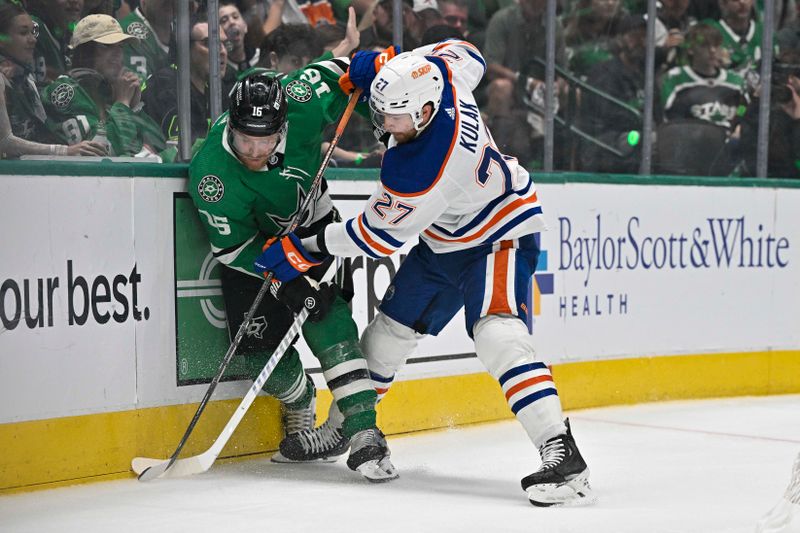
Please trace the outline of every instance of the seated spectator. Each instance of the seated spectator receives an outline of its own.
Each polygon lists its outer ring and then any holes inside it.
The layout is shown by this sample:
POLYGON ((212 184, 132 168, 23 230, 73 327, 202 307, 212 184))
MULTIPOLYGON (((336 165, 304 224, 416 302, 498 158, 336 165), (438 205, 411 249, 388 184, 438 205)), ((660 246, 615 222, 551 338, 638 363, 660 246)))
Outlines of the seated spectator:
MULTIPOLYGON (((393 15, 392 0, 379 0, 374 6, 372 13, 372 21, 369 26, 361 31, 359 45, 361 49, 384 49, 393 43, 393 15)), ((417 38, 421 37, 421 32, 415 39, 413 30, 418 26, 417 17, 413 10, 413 0, 403 0, 403 50, 412 50, 420 44, 417 38)))
POLYGON ((131 71, 124 68, 122 42, 134 38, 125 34, 116 20, 106 15, 90 15, 80 20, 75 29, 69 46, 73 49, 72 64, 74 68, 44 89, 42 94, 50 130, 61 139, 72 145, 88 139, 107 142, 110 156, 131 156, 157 154, 165 148, 165 140, 157 124, 145 113, 141 111, 141 95, 139 78, 131 71))
POLYGON ((245 38, 248 32, 248 27, 237 6, 237 0, 220 0, 219 5, 219 22, 220 30, 224 32, 230 44, 230 49, 227 53, 228 68, 235 79, 235 75, 257 65, 259 60, 260 49, 247 46, 245 38))
POLYGON ((666 70, 678 64, 678 50, 684 42, 685 35, 694 20, 688 13, 689 0, 660 0, 655 28, 656 50, 656 63, 666 70))
POLYGON ((619 0, 579 0, 566 20, 564 33, 570 70, 579 76, 585 76, 596 65, 611 60, 613 56, 611 46, 617 35, 617 25, 625 13, 619 0))
MULTIPOLYGON (((545 59, 545 36, 544 11, 547 0, 520 0, 520 2, 508 6, 495 13, 489 23, 483 54, 487 64, 487 77, 491 80, 506 80, 515 84, 525 85, 527 76, 540 81, 544 79, 544 67, 534 63, 533 58, 545 59)), ((556 64, 563 66, 565 62, 564 36, 560 24, 556 23, 556 64)))
POLYGON ((32 70, 38 30, 38 26, 24 9, 14 4, 1 4, 0 9, 0 34, 6 37, 0 41, 0 159, 25 155, 105 155, 105 149, 97 143, 85 142, 70 146, 50 143, 56 141, 45 126, 45 112, 36 87, 32 70))
POLYGON ((437 0, 414 0, 413 5, 413 10, 417 19, 417 24, 415 30, 415 38, 419 41, 426 30, 433 26, 443 24, 444 22, 437 0))
MULTIPOLYGON (((638 171, 638 145, 637 135, 642 126, 641 116, 599 95, 586 91, 583 95, 580 120, 585 131, 621 154, 614 154, 588 141, 582 143, 581 158, 581 169, 590 172, 613 172, 634 173, 638 171)), ((643 105, 645 47, 646 41, 646 22, 642 16, 627 15, 620 23, 614 57, 609 61, 596 65, 589 73, 587 82, 593 87, 633 108, 636 112, 641 112, 643 105)))
POLYGON ((663 80, 661 94, 664 121, 685 120, 700 120, 709 122, 729 132, 731 131, 740 106, 747 105, 747 96, 744 90, 744 80, 738 75, 723 68, 721 54, 722 36, 716 28, 705 23, 701 23, 691 28, 686 36, 688 64, 669 71, 663 80))
MULTIPOLYGON (((486 106, 490 109, 504 109, 510 105, 509 112, 513 116, 517 116, 522 112, 532 127, 521 130, 532 133, 533 139, 526 139, 522 144, 527 146, 529 142, 535 142, 539 146, 543 146, 544 125, 541 105, 535 113, 524 103, 534 95, 543 96, 544 87, 545 29, 544 18, 545 0, 520 0, 519 4, 512 4, 496 12, 489 22, 483 54, 487 64, 487 78, 489 82, 486 92, 486 106), (494 98, 500 98, 504 101, 495 102, 494 98)), ((563 66, 565 62, 564 36, 560 24, 556 23, 556 65, 563 66)), ((508 154, 520 157, 527 157, 520 153, 515 153, 510 146, 508 154)))
POLYGON ((283 24, 265 38, 261 47, 258 67, 274 70, 283 73, 288 73, 303 67, 322 54, 323 50, 314 29, 307 25, 301 24, 283 24))
POLYGON ((447 39, 453 39, 464 40, 464 37, 458 29, 452 26, 446 25, 437 25, 427 29, 422 38, 421 45, 435 44, 447 39))
POLYGON ((84 5, 84 0, 62 0, 55 2, 47 0, 28 0, 26 4, 29 12, 39 24, 39 34, 35 55, 36 70, 35 74, 37 86, 44 87, 60 75, 65 73, 68 67, 67 58, 67 46, 70 40, 72 28, 81 18, 84 5))
POLYGON ((84 0, 84 8, 82 12, 82 16, 86 16, 90 14, 106 14, 120 20, 129 14, 132 10, 131 5, 134 0, 84 0))
MULTIPOLYGON (((206 13, 201 11, 192 16, 190 35, 190 98, 191 120, 191 145, 205 138, 209 129, 211 116, 208 84, 209 76, 209 34, 206 13)), ((177 143, 179 138, 178 119, 178 73, 174 65, 157 71, 148 81, 147 86, 142 95, 145 111, 161 127, 161 131, 169 141, 177 143)), ((220 26, 220 66, 222 109, 227 110, 229 103, 229 93, 236 80, 226 75, 229 40, 225 30, 220 26)))
MULTIPOLYGON (((800 179, 800 50, 791 50, 780 53, 773 65, 768 143, 769 148, 767 175, 774 178, 791 178, 800 179)), ((744 161, 743 175, 751 176, 756 175, 759 98, 754 96, 743 118, 740 146, 744 161)))
POLYGON ((124 32, 134 38, 123 42, 124 58, 124 66, 138 75, 141 81, 145 81, 149 76, 162 68, 169 66, 169 46, 171 31, 171 25, 175 19, 176 0, 139 0, 139 6, 120 22, 124 32))
POLYGON ((470 8, 467 0, 439 0, 439 7, 444 23, 458 31, 462 36, 461 38, 465 39, 473 44, 480 49, 483 49, 485 34, 484 30, 473 32, 469 26, 470 14, 470 8))
POLYGON ((716 20, 708 19, 703 21, 717 28, 723 36, 723 48, 727 53, 729 60, 725 66, 746 78, 749 71, 756 69, 756 65, 761 57, 761 47, 763 26, 761 22, 755 15, 753 7, 753 0, 718 0, 722 17, 716 20))
POLYGON ((779 50, 800 50, 800 1, 796 1, 795 6, 795 16, 787 22, 777 34, 776 39, 779 50))
POLYGON ((492 131, 494 140, 501 152, 516 157, 524 167, 531 169, 539 164, 534 162, 541 155, 543 146, 541 135, 537 135, 528 121, 528 115, 527 111, 513 105, 515 100, 511 84, 495 83, 488 86, 488 103, 483 112, 483 117, 487 127, 492 131))

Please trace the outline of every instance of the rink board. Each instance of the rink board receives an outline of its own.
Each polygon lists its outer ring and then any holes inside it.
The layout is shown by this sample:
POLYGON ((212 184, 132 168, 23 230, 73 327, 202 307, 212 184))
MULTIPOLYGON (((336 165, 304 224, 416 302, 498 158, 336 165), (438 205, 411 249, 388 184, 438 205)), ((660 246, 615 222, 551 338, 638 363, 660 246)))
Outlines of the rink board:
MULTIPOLYGON (((167 456, 174 448, 228 345, 217 266, 210 257, 185 191, 184 167, 120 164, 96 177, 97 165, 66 164, 53 175, 22 175, 21 166, 0 166, 0 207, 7 229, 0 239, 5 254, 0 271, 0 445, 0 492, 48 484, 127 475, 130 458, 136 455, 167 456)), ((541 359, 551 364, 565 408, 681 398, 800 392, 800 284, 798 239, 800 189, 767 180, 752 188, 753 182, 615 178, 599 184, 596 177, 540 179, 538 188, 551 229, 541 235, 542 256, 530 296, 531 326, 541 359)), ((459 314, 439 337, 424 340, 380 408, 381 424, 390 434, 509 417, 498 383, 482 372, 459 314)), ((278 408, 274 401, 261 397, 222 455, 247 455, 275 449, 280 436, 278 408)), ((377 262, 356 258, 354 316, 361 330, 372 317, 393 273, 411 242, 397 256, 377 262)), ((249 384, 239 378, 236 358, 185 453, 201 452, 214 439, 249 384)), ((370 195, 375 174, 356 173, 352 181, 330 181, 335 202, 345 217, 358 213, 370 195)), ((303 359, 320 389, 325 387, 315 359, 302 347, 303 359)), ((329 394, 321 393, 320 412, 327 406, 329 394)))

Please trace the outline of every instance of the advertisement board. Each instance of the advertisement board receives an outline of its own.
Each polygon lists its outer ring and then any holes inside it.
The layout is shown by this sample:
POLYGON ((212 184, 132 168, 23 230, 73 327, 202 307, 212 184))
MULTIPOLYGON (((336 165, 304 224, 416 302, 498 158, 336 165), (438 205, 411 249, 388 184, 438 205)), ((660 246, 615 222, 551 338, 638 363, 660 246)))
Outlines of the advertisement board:
MULTIPOLYGON (((0 208, 6 230, 0 233, 3 254, 0 277, 0 423, 198 402, 229 343, 219 280, 220 265, 213 260, 181 178, 65 176, 4 176, 0 183, 0 208)), ((550 230, 540 235, 542 254, 530 297, 531 327, 541 360, 553 363, 670 355, 797 350, 800 345, 800 255, 798 243, 800 188, 719 187, 568 182, 538 184, 550 230)), ((397 381, 482 372, 460 313, 438 337, 425 338, 398 377, 397 381)), ((352 305, 357 325, 364 330, 401 261, 412 245, 411 241, 393 257, 374 262, 362 257, 353 260, 356 295, 352 305)), ((345 218, 358 214, 374 186, 367 181, 330 181, 334 201, 345 218)), ((236 358, 214 398, 237 398, 247 386, 236 358)), ((300 353, 319 386, 323 386, 317 362, 300 342, 300 353)))

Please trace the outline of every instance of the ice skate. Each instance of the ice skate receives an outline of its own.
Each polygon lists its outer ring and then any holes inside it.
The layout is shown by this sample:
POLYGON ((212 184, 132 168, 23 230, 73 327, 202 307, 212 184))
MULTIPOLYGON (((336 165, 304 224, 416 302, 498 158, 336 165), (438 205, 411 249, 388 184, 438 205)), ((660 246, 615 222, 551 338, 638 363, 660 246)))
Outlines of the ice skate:
POLYGON ((346 452, 349 446, 349 442, 341 432, 342 421, 334 417, 329 419, 318 428, 314 428, 315 416, 315 400, 312 400, 311 405, 306 409, 294 411, 286 410, 284 416, 285 437, 280 444, 278 453, 272 456, 271 461, 279 463, 314 462, 333 462, 346 452))
POLYGON ((588 505, 596 502, 596 498, 589 484, 589 470, 577 447, 567 420, 567 433, 551 438, 541 446, 540 451, 542 463, 539 469, 521 480, 522 489, 527 492, 530 502, 535 506, 543 507, 558 506, 573 506, 588 505))
POLYGON ((274 462, 281 463, 310 462, 334 462, 349 449, 349 440, 345 438, 341 431, 333 426, 329 421, 327 421, 317 429, 306 429, 287 435, 280 444, 279 451, 270 459, 274 462))
POLYGON ((398 474, 390 459, 390 452, 384 436, 376 427, 358 432, 354 435, 351 444, 351 452, 347 462, 348 467, 360 473, 371 482, 385 482, 397 478, 398 474))

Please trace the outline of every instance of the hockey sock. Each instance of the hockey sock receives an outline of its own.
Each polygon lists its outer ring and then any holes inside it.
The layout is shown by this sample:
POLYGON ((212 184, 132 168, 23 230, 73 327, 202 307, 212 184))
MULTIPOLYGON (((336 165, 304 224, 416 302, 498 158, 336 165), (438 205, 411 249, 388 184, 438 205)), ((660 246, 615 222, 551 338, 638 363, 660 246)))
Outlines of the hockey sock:
POLYGON ((348 438, 358 432, 375 426, 376 422, 375 405, 377 395, 373 386, 365 360, 356 341, 352 340, 339 343, 321 352, 316 354, 323 367, 323 374, 339 409, 345 418, 343 423, 342 432, 348 438))

